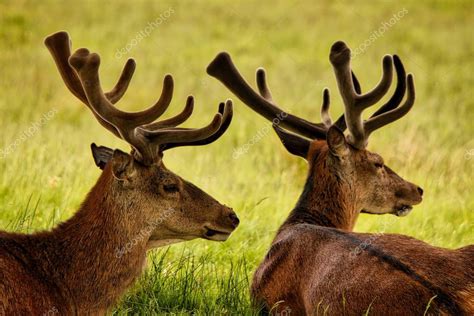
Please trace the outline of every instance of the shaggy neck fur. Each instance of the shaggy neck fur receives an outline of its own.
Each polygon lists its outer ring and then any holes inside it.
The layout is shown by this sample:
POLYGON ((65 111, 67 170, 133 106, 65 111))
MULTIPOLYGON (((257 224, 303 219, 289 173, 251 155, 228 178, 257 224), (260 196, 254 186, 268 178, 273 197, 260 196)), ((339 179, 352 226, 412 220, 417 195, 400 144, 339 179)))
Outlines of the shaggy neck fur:
POLYGON ((145 264, 146 256, 146 245, 150 234, 150 230, 142 229, 146 226, 144 219, 138 218, 133 199, 128 199, 119 193, 118 185, 113 176, 109 165, 105 170, 77 213, 72 218, 49 233, 42 233, 26 237, 34 253, 30 255, 38 261, 31 263, 39 265, 45 278, 55 284, 57 289, 63 289, 61 295, 73 308, 82 312, 99 313, 108 310, 140 274, 145 264))
POLYGON ((355 193, 349 184, 340 177, 328 164, 328 158, 329 150, 325 142, 314 142, 311 147, 308 155, 309 171, 303 192, 300 197, 295 207, 283 226, 300 223, 306 223, 352 231, 359 214, 355 207, 356 201, 355 193))

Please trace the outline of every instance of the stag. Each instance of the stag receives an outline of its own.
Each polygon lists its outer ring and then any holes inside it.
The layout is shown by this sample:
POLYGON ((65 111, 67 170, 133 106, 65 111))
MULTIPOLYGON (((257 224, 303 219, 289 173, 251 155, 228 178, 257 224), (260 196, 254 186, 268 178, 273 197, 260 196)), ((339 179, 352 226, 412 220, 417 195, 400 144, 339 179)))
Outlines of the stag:
POLYGON ((97 182, 73 217, 49 232, 42 232, 29 235, 4 232, 0 231, 0 315, 44 315, 53 311, 59 315, 85 314, 104 315, 141 273, 145 264, 147 250, 182 241, 200 238, 217 241, 225 241, 240 222, 232 209, 220 203, 198 188, 167 169, 162 160, 164 151, 175 147, 205 145, 215 141, 227 130, 232 118, 232 104, 230 100, 219 105, 218 112, 208 126, 196 129, 176 127, 191 117, 194 103, 193 97, 188 97, 184 110, 174 117, 155 122, 165 111, 171 102, 173 90, 173 79, 169 74, 164 78, 163 89, 159 100, 149 108, 141 112, 129 113, 117 109, 114 105, 125 93, 135 69, 135 61, 128 60, 116 85, 110 92, 103 93, 99 78, 100 56, 83 48, 79 49, 71 56, 71 44, 67 33, 59 32, 46 38, 45 42, 66 85, 73 94, 88 107, 102 126, 132 146, 131 154, 101 146, 92 145, 93 156, 98 167, 103 170, 97 182), (133 247, 124 247, 133 240, 133 247))
POLYGON ((265 258, 255 272, 251 289, 252 300, 266 313, 290 313, 294 315, 313 315, 327 313, 331 315, 361 315, 367 312, 376 315, 414 315, 433 314, 474 315, 474 245, 454 250, 435 247, 416 239, 403 235, 354 233, 353 228, 359 213, 407 215, 415 205, 422 201, 423 189, 403 179, 388 167, 381 156, 366 149, 369 135, 376 130, 402 117, 409 112, 415 101, 414 77, 410 74, 406 75, 403 65, 398 56, 384 56, 383 61, 383 75, 377 86, 364 95, 350 65, 350 50, 344 42, 337 42, 331 47, 330 57, 344 105, 344 114, 333 122, 329 114, 330 97, 328 89, 324 89, 321 113, 323 123, 314 123, 285 112, 275 102, 266 81, 265 71, 261 68, 256 73, 257 92, 253 90, 240 74, 227 53, 220 53, 207 68, 208 73, 219 80, 250 108, 265 118, 274 122, 273 126, 284 147, 291 153, 307 160, 309 169, 303 191, 295 207, 278 231, 265 258), (398 81, 393 96, 366 121, 362 120, 362 111, 378 103, 390 88, 394 67, 398 81), (348 135, 343 134, 347 127, 348 135))

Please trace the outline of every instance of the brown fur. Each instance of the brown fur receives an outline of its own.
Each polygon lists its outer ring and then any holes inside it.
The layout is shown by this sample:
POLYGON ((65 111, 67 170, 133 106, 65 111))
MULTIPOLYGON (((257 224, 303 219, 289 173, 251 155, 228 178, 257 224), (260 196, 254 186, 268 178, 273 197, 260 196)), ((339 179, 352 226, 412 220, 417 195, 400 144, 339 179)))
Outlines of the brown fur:
POLYGON ((235 214, 231 209, 222 205, 196 187, 167 170, 162 163, 144 167, 129 155, 117 151, 77 213, 69 220, 51 231, 29 235, 0 232, 0 315, 32 315, 55 314, 61 315, 80 314, 102 315, 106 313, 140 274, 145 264, 147 249, 174 242, 202 237, 207 239, 224 240, 237 225, 235 214), (164 188, 171 185, 176 186, 178 191, 167 192, 164 188), (222 234, 208 234, 208 229, 226 232, 222 234))
POLYGON ((474 315, 474 245, 455 250, 435 247, 410 237, 393 234, 364 234, 351 232, 361 210, 371 213, 396 213, 400 205, 412 205, 421 202, 421 189, 399 177, 384 165, 382 169, 373 165, 383 163, 380 157, 365 150, 357 150, 346 144, 341 135, 328 135, 329 146, 325 141, 313 141, 307 157, 310 168, 305 188, 295 208, 278 232, 264 260, 255 272, 252 287, 252 298, 265 312, 278 313, 291 312, 291 315, 331 315, 362 315, 368 310, 371 315, 423 315, 426 309, 428 314, 474 315))

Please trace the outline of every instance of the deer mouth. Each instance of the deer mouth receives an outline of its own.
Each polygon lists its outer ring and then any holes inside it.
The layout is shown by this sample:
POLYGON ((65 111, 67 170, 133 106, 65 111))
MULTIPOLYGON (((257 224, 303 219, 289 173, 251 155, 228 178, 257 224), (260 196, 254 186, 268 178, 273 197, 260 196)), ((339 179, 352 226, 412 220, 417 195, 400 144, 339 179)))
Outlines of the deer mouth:
POLYGON ((412 211, 413 207, 412 205, 404 204, 403 204, 393 208, 392 211, 380 212, 381 213, 375 212, 371 212, 365 209, 362 209, 361 212, 362 213, 378 215, 391 214, 395 215, 399 217, 403 217, 406 216, 412 211))
POLYGON ((401 217, 407 216, 409 214, 413 208, 411 205, 402 205, 400 206, 395 208, 393 212, 396 216, 401 217))
POLYGON ((228 231, 213 229, 206 226, 205 225, 205 230, 203 238, 210 240, 217 241, 223 241, 227 240, 230 235, 232 231, 228 231))

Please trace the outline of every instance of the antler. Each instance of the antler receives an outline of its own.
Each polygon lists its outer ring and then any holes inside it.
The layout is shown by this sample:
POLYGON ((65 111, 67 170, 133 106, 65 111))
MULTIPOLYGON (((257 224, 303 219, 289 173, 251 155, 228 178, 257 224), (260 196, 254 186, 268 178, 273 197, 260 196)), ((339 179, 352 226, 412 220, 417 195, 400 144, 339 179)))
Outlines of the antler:
POLYGON ((108 93, 103 92, 100 83, 98 71, 100 64, 99 54, 91 53, 85 48, 79 49, 70 57, 70 42, 68 34, 64 32, 59 32, 46 38, 45 43, 51 52, 66 85, 72 93, 90 108, 99 122, 110 131, 130 144, 137 159, 146 164, 151 164, 160 160, 164 150, 174 147, 189 145, 203 145, 216 140, 223 134, 229 125, 232 118, 232 103, 229 99, 225 104, 220 104, 219 111, 208 126, 197 129, 188 129, 175 127, 187 120, 192 113, 194 102, 192 95, 188 97, 184 111, 172 118, 159 122, 155 122, 166 110, 171 102, 173 90, 173 80, 171 75, 166 75, 164 79, 162 94, 156 103, 146 110, 134 113, 124 112, 116 108, 113 104, 121 98, 127 89, 135 68, 135 62, 131 60, 127 61, 121 76, 115 87, 108 93))
POLYGON ((332 45, 330 56, 330 60, 334 69, 339 89, 341 95, 345 106, 345 119, 349 132, 348 141, 355 147, 361 149, 366 147, 369 136, 373 131, 398 119, 405 115, 410 110, 414 103, 415 95, 413 77, 410 73, 405 79, 403 66, 400 60, 395 56, 397 71, 399 78, 398 84, 394 94, 387 104, 383 106, 368 120, 363 122, 361 114, 363 110, 377 103, 386 93, 391 86, 393 58, 387 54, 383 59, 383 74, 379 83, 370 91, 364 94, 356 91, 352 73, 350 66, 350 50, 344 42, 339 41, 332 45), (404 92, 406 88, 405 81, 408 88, 408 93, 407 98, 404 104, 397 108, 403 97, 404 92))
POLYGON ((330 58, 335 70, 339 88, 343 97, 345 108, 345 115, 340 116, 334 123, 329 115, 330 95, 328 88, 323 89, 323 100, 321 108, 322 123, 313 123, 301 118, 287 113, 276 105, 266 81, 266 76, 264 68, 259 68, 256 73, 256 81, 259 93, 252 89, 248 83, 242 77, 233 63, 230 56, 225 52, 220 52, 207 68, 207 73, 219 80, 247 105, 262 116, 269 120, 279 119, 279 126, 306 137, 313 139, 325 139, 327 130, 333 125, 344 131, 349 125, 349 134, 348 141, 356 147, 361 149, 367 145, 367 139, 371 132, 383 126, 400 118, 408 112, 414 103, 414 88, 412 74, 406 76, 404 68, 398 56, 393 55, 393 61, 397 75, 397 86, 390 100, 377 110, 368 121, 363 123, 360 115, 362 110, 378 102, 389 89, 392 77, 392 56, 385 56, 383 63, 383 76, 378 85, 371 91, 365 94, 361 94, 361 88, 358 80, 350 68, 349 62, 350 58, 350 51, 343 42, 338 42, 333 45, 330 58), (404 104, 398 107, 404 96, 408 82, 408 97, 404 104), (282 118, 282 114, 288 114, 282 118))
POLYGON ((322 123, 313 123, 301 118, 288 113, 277 106, 272 99, 270 91, 266 83, 265 72, 261 67, 257 72, 257 83, 260 94, 254 91, 239 73, 232 61, 228 53, 222 52, 217 55, 215 59, 211 62, 207 68, 207 73, 219 80, 229 89, 242 101, 255 111, 267 119, 271 121, 275 119, 279 119, 279 125, 287 129, 310 138, 325 138, 326 129, 322 123))

